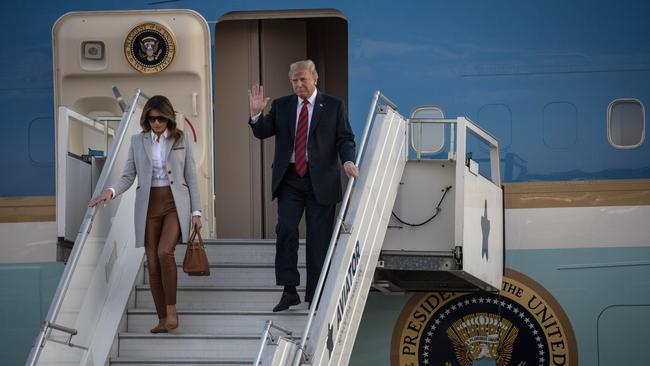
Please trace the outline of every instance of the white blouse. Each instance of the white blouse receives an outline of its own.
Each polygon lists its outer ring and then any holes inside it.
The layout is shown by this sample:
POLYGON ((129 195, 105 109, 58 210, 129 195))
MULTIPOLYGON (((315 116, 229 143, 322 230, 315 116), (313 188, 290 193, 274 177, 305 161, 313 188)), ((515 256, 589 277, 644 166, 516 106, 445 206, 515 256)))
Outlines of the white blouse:
POLYGON ((160 137, 160 138, 151 130, 152 144, 151 150, 152 168, 152 180, 151 187, 164 187, 170 185, 169 180, 165 171, 166 159, 165 153, 167 150, 167 146, 170 142, 168 139, 169 133, 167 128, 160 137))

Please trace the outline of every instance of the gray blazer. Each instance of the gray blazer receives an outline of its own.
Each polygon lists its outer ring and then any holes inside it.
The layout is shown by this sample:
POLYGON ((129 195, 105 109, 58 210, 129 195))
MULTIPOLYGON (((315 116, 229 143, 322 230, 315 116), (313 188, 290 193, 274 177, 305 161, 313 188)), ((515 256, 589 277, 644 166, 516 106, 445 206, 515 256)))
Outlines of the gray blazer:
MULTIPOLYGON (((182 241, 187 242, 189 238, 192 212, 201 210, 199 193, 196 174, 196 169, 189 136, 185 134, 181 140, 174 147, 171 142, 167 147, 165 168, 167 171, 182 233, 182 241)), ((135 223, 136 247, 144 247, 145 230, 152 176, 151 146, 152 140, 150 132, 142 132, 131 137, 131 142, 127 160, 121 178, 111 186, 115 191, 116 196, 126 191, 133 183, 137 174, 138 180, 138 185, 136 189, 135 210, 134 219, 135 223)))

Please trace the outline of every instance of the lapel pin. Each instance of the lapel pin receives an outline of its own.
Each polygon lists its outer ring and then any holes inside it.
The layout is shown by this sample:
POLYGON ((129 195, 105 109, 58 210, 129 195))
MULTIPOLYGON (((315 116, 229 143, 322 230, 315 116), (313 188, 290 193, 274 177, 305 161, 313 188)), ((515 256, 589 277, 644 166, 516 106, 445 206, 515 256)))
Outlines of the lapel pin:
POLYGON ((323 107, 323 104, 321 103, 320 102, 319 107, 323 107))

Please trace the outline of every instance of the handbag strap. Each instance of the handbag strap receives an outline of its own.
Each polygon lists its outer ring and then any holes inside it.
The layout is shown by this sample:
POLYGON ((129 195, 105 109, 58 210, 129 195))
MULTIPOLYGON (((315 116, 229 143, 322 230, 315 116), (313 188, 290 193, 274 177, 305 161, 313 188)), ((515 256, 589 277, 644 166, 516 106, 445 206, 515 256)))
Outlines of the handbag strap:
POLYGON ((188 247, 193 246, 205 247, 204 246, 204 242, 200 233, 200 230, 192 229, 187 245, 188 247), (196 242, 195 241, 197 237, 198 235, 198 243, 196 242))
POLYGON ((195 236, 198 236, 198 244, 200 247, 204 247, 204 240, 203 240, 201 235, 200 230, 194 230, 195 236))
POLYGON ((197 244, 194 243, 196 237, 196 233, 193 229, 190 235, 189 239, 187 243, 188 248, 197 244))

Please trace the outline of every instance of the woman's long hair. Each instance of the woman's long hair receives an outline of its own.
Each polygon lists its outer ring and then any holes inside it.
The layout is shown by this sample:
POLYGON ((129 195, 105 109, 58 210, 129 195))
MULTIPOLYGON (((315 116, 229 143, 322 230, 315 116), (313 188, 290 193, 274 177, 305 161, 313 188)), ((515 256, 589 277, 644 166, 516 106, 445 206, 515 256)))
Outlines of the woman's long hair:
POLYGON ((176 117, 175 112, 171 103, 166 96, 159 95, 155 95, 148 100, 145 105, 140 120, 140 125, 144 133, 145 132, 151 132, 151 127, 147 119, 151 110, 158 110, 164 118, 168 120, 166 127, 170 137, 174 137, 174 146, 183 138, 183 131, 177 128, 176 117))

